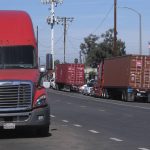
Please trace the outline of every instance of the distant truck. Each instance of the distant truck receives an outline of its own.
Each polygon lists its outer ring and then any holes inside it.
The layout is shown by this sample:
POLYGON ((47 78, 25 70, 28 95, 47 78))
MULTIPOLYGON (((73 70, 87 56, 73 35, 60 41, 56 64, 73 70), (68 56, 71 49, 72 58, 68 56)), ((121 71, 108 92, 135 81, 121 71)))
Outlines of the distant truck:
POLYGON ((138 99, 142 100, 146 100, 150 101, 150 56, 132 55, 128 55, 124 56, 107 59, 104 59, 98 66, 97 70, 98 70, 97 82, 94 87, 93 94, 93 95, 103 97, 105 98, 120 99, 124 101, 133 101, 138 99))
POLYGON ((50 119, 50 114, 47 96, 46 91, 42 83, 42 79, 44 75, 44 71, 40 73, 38 66, 38 51, 32 23, 30 16, 26 12, 22 11, 12 11, 0 10, 0 21, 1 19, 0 28, 0 129, 11 129, 26 128, 36 130, 38 134, 43 135, 47 135, 49 131, 50 119))
POLYGON ((69 91, 73 90, 77 90, 79 89, 78 87, 83 85, 85 83, 84 70, 84 65, 82 64, 57 64, 55 70, 55 85, 57 90, 61 90, 64 89, 69 91))

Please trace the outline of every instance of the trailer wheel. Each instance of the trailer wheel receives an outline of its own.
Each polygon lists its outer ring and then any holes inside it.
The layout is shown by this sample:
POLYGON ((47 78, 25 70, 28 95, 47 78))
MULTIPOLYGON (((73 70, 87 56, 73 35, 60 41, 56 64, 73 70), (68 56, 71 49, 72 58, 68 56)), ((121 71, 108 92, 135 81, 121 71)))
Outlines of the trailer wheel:
POLYGON ((121 100, 124 101, 128 101, 128 96, 126 91, 124 90, 122 91, 121 100))
POLYGON ((58 90, 58 84, 54 85, 56 86, 56 90, 58 90))
POLYGON ((127 100, 131 102, 135 101, 135 97, 134 93, 128 93, 128 99, 127 100))
POLYGON ((56 84, 56 90, 59 90, 60 92, 60 84, 56 84))
POLYGON ((103 89, 102 93, 102 97, 106 99, 110 98, 109 97, 107 89, 103 89))
POLYGON ((102 93, 102 98, 105 98, 105 90, 103 88, 102 93))
POLYGON ((150 93, 148 93, 148 95, 147 102, 150 103, 150 93))
POLYGON ((129 93, 125 90, 122 91, 122 96, 121 96, 123 101, 128 102, 128 101, 133 102, 135 100, 135 96, 134 93, 129 93))

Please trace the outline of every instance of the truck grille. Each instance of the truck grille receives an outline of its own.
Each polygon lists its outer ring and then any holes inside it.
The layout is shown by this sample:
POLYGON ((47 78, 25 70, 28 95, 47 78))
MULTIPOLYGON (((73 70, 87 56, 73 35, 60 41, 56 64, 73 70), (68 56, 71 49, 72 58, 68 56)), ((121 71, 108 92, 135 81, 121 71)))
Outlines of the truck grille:
POLYGON ((31 109, 32 105, 32 86, 31 82, 15 81, 11 81, 13 82, 0 82, 0 111, 9 111, 26 110, 31 109))

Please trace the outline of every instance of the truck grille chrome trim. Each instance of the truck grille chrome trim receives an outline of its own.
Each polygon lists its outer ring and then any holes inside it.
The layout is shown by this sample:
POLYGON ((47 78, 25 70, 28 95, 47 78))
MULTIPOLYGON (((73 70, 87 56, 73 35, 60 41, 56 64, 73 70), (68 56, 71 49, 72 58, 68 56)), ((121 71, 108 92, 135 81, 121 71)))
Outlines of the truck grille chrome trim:
POLYGON ((32 105, 32 91, 33 87, 31 82, 29 81, 7 81, 0 81, 0 111, 16 111, 27 110, 31 109, 32 105))

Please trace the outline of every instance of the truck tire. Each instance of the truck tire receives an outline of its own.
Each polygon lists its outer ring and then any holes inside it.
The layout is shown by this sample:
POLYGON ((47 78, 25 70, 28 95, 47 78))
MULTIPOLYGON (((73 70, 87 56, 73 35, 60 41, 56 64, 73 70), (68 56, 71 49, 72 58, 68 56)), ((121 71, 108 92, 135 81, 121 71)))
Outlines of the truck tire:
POLYGON ((129 93, 125 90, 122 91, 122 96, 121 97, 122 101, 129 102, 133 102, 135 100, 135 96, 133 92, 129 93))
POLYGON ((60 85, 58 84, 56 84, 56 90, 59 90, 60 92, 60 85))
POLYGON ((109 99, 109 97, 107 89, 103 89, 102 94, 102 98, 109 99))
POLYGON ((133 102, 135 100, 135 96, 134 93, 128 93, 128 99, 127 100, 131 102, 133 102))
POLYGON ((148 93, 148 95, 147 102, 150 103, 150 93, 148 93))
POLYGON ((122 93, 121 100, 124 101, 128 101, 127 96, 128 98, 126 90, 123 90, 122 93))
POLYGON ((102 92, 102 98, 105 98, 105 89, 103 89, 102 92))

